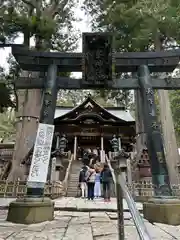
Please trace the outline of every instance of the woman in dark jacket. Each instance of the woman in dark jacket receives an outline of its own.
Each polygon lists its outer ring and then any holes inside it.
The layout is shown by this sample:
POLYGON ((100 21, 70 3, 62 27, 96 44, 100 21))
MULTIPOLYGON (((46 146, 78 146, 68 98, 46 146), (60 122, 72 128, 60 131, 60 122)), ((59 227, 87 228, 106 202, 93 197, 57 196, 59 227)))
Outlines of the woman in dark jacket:
POLYGON ((110 185, 111 187, 112 176, 111 172, 107 164, 105 164, 103 169, 101 173, 101 180, 103 188, 103 196, 105 201, 110 201, 111 188, 110 185))

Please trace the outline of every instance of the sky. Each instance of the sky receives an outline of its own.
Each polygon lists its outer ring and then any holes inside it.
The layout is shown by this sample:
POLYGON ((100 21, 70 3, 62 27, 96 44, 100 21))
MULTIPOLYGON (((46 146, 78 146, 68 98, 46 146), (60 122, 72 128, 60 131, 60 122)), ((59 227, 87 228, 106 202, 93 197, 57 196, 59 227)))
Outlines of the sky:
MULTIPOLYGON (((74 26, 74 27, 82 33, 83 32, 89 32, 91 31, 90 22, 88 18, 85 14, 81 9, 81 0, 80 3, 76 9, 74 10, 75 14, 77 17, 83 19, 79 22, 76 22, 74 26)), ((11 48, 7 48, 4 50, 5 49, 0 49, 0 65, 6 69, 7 71, 8 69, 7 58, 11 52, 11 48)), ((77 52, 81 52, 82 50, 82 38, 79 39, 79 40, 77 52)), ((23 37, 21 36, 16 39, 15 43, 19 44, 23 43, 23 37)), ((73 76, 76 77, 81 77, 82 74, 80 73, 73 73, 73 76)), ((31 40, 30 44, 33 45, 33 40, 31 40)))

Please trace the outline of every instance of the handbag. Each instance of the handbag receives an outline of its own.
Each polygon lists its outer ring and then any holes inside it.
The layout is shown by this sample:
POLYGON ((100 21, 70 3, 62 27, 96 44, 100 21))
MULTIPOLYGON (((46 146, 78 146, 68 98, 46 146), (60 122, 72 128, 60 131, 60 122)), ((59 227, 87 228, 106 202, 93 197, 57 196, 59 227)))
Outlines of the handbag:
POLYGON ((86 180, 86 182, 89 182, 90 178, 93 173, 92 171, 86 180))

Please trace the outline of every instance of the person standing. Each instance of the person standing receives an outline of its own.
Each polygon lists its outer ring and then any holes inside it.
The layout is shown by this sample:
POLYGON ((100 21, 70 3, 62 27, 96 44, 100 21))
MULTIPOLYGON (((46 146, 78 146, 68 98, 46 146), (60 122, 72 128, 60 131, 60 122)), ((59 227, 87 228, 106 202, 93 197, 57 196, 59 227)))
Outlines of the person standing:
POLYGON ((84 151, 83 155, 83 159, 81 160, 83 160, 83 164, 88 166, 90 161, 89 159, 89 155, 87 151, 84 151))
POLYGON ((94 188, 95 184, 96 172, 94 168, 95 167, 91 165, 88 171, 87 172, 86 179, 88 190, 88 200, 93 200, 94 198, 94 188))
POLYGON ((86 176, 88 169, 88 168, 85 164, 80 171, 79 178, 79 186, 81 190, 81 197, 83 198, 87 198, 87 188, 88 190, 86 180, 86 176))
POLYGON ((97 169, 96 172, 95 180, 94 193, 94 197, 96 198, 100 198, 101 196, 101 181, 100 183, 101 174, 97 169))
POLYGON ((111 190, 110 185, 111 187, 112 175, 108 165, 106 164, 105 164, 103 169, 101 173, 101 180, 103 188, 103 193, 104 201, 110 201, 111 190))

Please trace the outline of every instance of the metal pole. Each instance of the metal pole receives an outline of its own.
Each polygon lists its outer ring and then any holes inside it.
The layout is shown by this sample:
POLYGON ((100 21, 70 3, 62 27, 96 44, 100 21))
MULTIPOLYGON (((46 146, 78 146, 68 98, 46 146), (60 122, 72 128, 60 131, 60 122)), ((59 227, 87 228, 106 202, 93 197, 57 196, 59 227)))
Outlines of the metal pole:
POLYGON ((118 178, 119 180, 119 175, 121 174, 121 170, 119 169, 118 168, 115 172, 116 180, 116 186, 117 202, 118 219, 118 238, 119 240, 123 240, 125 239, 124 228, 124 216, 123 209, 124 211, 123 206, 123 195, 120 184, 119 183, 118 178))
POLYGON ((121 175, 121 171, 120 174, 118 176, 118 181, 119 185, 121 188, 128 206, 134 222, 140 238, 142 240, 150 240, 152 239, 147 229, 145 223, 144 225, 143 219, 140 214, 132 197, 127 186, 123 176, 121 175))

